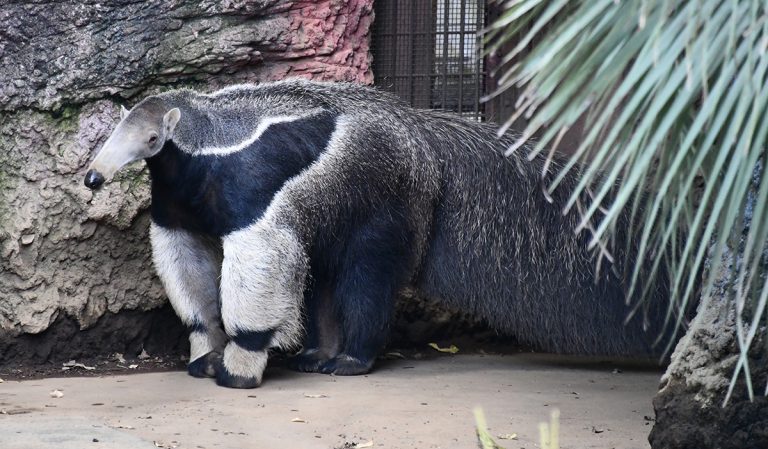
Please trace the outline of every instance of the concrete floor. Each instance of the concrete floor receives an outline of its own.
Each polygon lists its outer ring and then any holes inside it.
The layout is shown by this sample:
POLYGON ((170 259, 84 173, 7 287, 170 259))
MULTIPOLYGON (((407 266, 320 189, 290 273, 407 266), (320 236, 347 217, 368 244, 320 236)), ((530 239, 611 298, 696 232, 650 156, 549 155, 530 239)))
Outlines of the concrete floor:
POLYGON ((602 363, 554 356, 523 354, 499 356, 462 354, 426 360, 381 361, 372 375, 347 377, 295 373, 281 368, 269 368, 263 386, 253 390, 234 390, 217 387, 212 380, 193 379, 181 371, 95 378, 58 378, 0 383, 0 448, 9 449, 198 448, 349 448, 358 446, 379 448, 477 448, 472 409, 479 404, 484 408, 492 436, 517 433, 517 439, 496 440, 503 448, 538 448, 538 423, 548 420, 552 409, 560 409, 560 439, 562 448, 648 448, 647 437, 652 424, 644 416, 652 416, 651 399, 656 390, 661 370, 625 367, 618 362, 602 363), (60 389, 64 397, 53 398, 49 392, 60 389))

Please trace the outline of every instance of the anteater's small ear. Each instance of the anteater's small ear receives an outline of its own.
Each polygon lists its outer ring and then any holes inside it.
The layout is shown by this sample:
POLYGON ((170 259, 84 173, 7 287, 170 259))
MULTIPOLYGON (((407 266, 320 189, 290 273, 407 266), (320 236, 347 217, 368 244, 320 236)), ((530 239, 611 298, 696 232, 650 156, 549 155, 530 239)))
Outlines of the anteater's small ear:
POLYGON ((125 108, 125 107, 121 105, 120 110, 120 119, 123 120, 128 116, 129 112, 129 110, 125 108))
POLYGON ((180 118, 180 111, 177 107, 170 110, 170 111, 166 113, 163 119, 163 125, 166 132, 166 138, 170 138, 180 118))

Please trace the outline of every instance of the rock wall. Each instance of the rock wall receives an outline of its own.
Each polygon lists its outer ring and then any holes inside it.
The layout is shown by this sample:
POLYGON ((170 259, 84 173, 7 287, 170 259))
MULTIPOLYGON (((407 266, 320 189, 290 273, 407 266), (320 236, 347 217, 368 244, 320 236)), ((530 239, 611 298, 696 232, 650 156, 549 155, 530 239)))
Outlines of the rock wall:
MULTIPOLYGON (((738 380, 732 396, 727 405, 722 406, 738 357, 738 345, 735 330, 735 309, 732 304, 714 298, 701 306, 698 315, 672 357, 672 362, 662 380, 661 387, 653 402, 656 415, 656 422, 649 439, 653 448, 664 449, 763 449, 768 447, 768 397, 764 396, 768 374, 768 358, 765 353, 765 342, 757 341, 750 355, 750 369, 755 390, 754 402, 749 400, 743 376, 738 380)), ((765 329, 763 329, 761 339, 765 340, 765 329)))
POLYGON ((742 373, 727 405, 723 404, 737 361, 739 351, 735 325, 736 309, 733 302, 723 299, 728 297, 723 289, 731 285, 730 275, 734 266, 732 261, 723 271, 719 291, 700 305, 698 313, 687 333, 679 343, 672 357, 672 362, 662 379, 660 391, 653 400, 656 416, 656 423, 649 438, 653 448, 664 449, 706 448, 719 449, 762 449, 768 447, 768 398, 765 394, 768 377, 768 356, 765 349, 766 331, 764 326, 758 333, 750 354, 750 371, 755 393, 754 401, 750 401, 742 373))
MULTIPOLYGON (((724 403, 740 355, 737 328, 737 314, 741 313, 747 330, 751 323, 754 310, 748 301, 740 311, 734 298, 739 270, 744 263, 744 248, 759 187, 762 164, 758 164, 753 180, 753 190, 748 197, 745 209, 743 229, 737 229, 733 238, 728 241, 739 243, 724 248, 719 271, 714 274, 714 287, 710 297, 702 297, 696 315, 684 337, 679 341, 667 370, 661 381, 661 387, 653 402, 656 415, 656 422, 649 438, 653 449, 763 449, 768 447, 768 332, 764 323, 757 328, 748 356, 749 371, 754 389, 754 400, 750 400, 743 372, 740 372, 728 402, 724 403)), ((768 252, 763 252, 763 264, 768 260, 768 252)))
POLYGON ((179 86, 206 90, 238 82, 254 82, 295 76, 372 83, 368 46, 373 0, 171 0, 160 2, 137 2, 133 0, 9 0, 0 5, 0 364, 63 359, 100 348, 103 352, 139 350, 151 327, 166 329, 168 348, 178 344, 180 323, 164 318, 159 326, 152 313, 167 301, 153 270, 147 237, 149 196, 147 174, 142 163, 122 172, 116 180, 95 195, 82 185, 83 171, 92 153, 100 147, 119 118, 119 104, 132 105, 146 95, 179 86), (112 335, 128 330, 128 339, 104 338, 105 331, 112 335), (29 342, 50 341, 33 350, 29 342), (82 340, 89 334, 100 346, 82 340), (79 344, 61 344, 76 337, 79 344))

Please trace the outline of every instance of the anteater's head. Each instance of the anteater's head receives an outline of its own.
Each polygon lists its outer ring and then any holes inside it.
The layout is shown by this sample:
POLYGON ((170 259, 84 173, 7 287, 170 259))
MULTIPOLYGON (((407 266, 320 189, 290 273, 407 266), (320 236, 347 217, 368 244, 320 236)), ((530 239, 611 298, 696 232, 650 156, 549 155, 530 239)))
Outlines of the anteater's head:
POLYGON ((121 120, 89 166, 84 181, 85 186, 91 189, 98 189, 105 181, 109 181, 120 168, 132 162, 154 156, 162 149, 164 145, 172 136, 181 114, 178 108, 167 108, 160 99, 150 97, 136 106, 130 111, 121 106, 121 120))

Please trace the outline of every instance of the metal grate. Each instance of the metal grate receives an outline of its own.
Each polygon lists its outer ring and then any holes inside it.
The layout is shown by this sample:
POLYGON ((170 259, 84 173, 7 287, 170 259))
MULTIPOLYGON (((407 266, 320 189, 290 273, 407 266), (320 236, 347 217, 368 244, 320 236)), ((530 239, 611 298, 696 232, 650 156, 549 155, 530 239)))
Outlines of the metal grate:
POLYGON ((376 85, 398 95, 415 107, 451 110, 480 120, 484 118, 484 106, 479 103, 485 87, 484 61, 480 58, 481 42, 476 33, 485 26, 486 12, 486 0, 379 0, 374 3, 376 16, 373 32, 373 67, 376 85))

